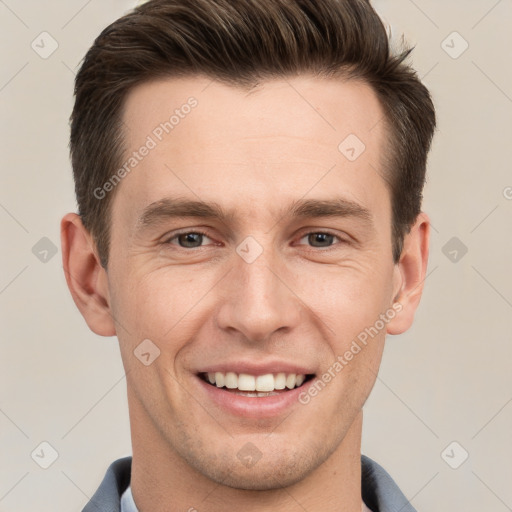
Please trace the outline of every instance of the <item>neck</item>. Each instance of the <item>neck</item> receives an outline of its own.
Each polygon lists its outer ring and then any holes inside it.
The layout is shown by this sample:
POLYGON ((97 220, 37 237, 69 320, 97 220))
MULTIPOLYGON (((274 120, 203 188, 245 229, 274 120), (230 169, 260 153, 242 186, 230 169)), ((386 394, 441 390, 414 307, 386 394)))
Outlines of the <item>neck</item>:
POLYGON ((361 467, 360 456, 362 421, 362 411, 358 414, 342 441, 330 456, 302 480, 284 488, 277 481, 274 490, 251 490, 234 488, 217 483, 193 468, 178 454, 155 426, 138 401, 128 393, 133 453, 131 480, 132 493, 139 512, 165 512, 205 510, 212 512, 222 512, 226 510, 243 510, 247 512, 304 512, 361 512, 362 507, 361 492, 361 467))

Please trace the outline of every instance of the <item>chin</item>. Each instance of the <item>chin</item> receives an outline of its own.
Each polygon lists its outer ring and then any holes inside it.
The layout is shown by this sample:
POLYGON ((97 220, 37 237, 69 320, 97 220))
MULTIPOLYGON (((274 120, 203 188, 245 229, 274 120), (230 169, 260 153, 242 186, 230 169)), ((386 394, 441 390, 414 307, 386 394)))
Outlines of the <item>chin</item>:
POLYGON ((196 454, 188 454, 188 463, 195 467, 196 471, 218 484, 240 490, 266 491, 290 486, 304 479, 317 467, 322 464, 324 455, 318 451, 310 451, 301 446, 293 450, 268 446, 269 450, 262 453, 257 461, 244 464, 240 459, 239 455, 242 450, 235 452, 226 449, 222 453, 207 455, 203 452, 199 459, 193 456, 196 454))
POLYGON ((266 491, 288 487, 304 479, 306 475, 310 473, 312 469, 300 466, 290 461, 285 461, 277 468, 275 463, 262 464, 257 470, 256 467, 249 469, 237 467, 233 467, 230 472, 222 472, 209 471, 210 474, 205 475, 214 481, 225 486, 240 490, 266 491))

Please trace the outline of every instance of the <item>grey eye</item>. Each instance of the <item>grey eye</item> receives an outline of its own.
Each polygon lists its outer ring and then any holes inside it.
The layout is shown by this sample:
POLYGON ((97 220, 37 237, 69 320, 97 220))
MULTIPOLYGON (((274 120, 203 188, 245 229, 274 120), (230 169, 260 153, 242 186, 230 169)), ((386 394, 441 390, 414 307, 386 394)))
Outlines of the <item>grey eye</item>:
POLYGON ((187 248, 198 247, 202 245, 204 235, 200 233, 191 232, 187 233, 181 234, 177 236, 177 240, 180 246, 187 248))
POLYGON ((314 247, 327 247, 333 244, 335 236, 327 233, 322 233, 311 233, 307 235, 308 239, 308 243, 314 247))

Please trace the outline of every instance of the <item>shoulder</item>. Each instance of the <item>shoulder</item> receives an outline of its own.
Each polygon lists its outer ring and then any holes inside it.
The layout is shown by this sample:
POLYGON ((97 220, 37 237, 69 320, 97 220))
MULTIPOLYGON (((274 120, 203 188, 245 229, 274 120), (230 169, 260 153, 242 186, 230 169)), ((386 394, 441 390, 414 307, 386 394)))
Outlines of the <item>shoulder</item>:
POLYGON ((375 512, 416 512, 387 471, 377 463, 365 455, 361 455, 361 462, 362 490, 362 496, 364 501, 371 510, 375 512))
MULTIPOLYGON (((387 471, 381 466, 367 456, 361 455, 362 497, 366 504, 375 512, 416 512, 387 471)), ((120 500, 123 493, 130 484, 132 456, 115 460, 109 467, 99 487, 82 512, 96 512, 100 511, 111 512, 120 512, 120 500)))
POLYGON ((128 456, 115 461, 109 466, 103 479, 99 487, 91 499, 82 512, 120 512, 120 499, 122 494, 130 484, 132 456, 128 456))

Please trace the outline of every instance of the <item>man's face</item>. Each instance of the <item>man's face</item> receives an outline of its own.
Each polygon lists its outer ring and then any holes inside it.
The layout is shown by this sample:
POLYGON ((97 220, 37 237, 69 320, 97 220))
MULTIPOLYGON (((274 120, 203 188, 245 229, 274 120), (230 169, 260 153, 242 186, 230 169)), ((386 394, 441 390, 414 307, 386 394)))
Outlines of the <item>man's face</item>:
POLYGON ((381 175, 385 140, 383 112, 371 88, 360 83, 304 77, 266 82, 250 93, 205 79, 160 80, 137 87, 128 97, 124 114, 127 159, 151 138, 149 151, 117 186, 113 203, 108 274, 110 308, 115 319, 127 380, 134 444, 158 447, 164 458, 171 457, 205 476, 233 487, 259 489, 288 485, 306 477, 340 447, 353 426, 374 383, 382 353, 386 328, 380 328, 351 360, 333 368, 351 347, 354 340, 390 309, 400 284, 392 256, 390 193, 381 175), (237 381, 231 374, 227 381, 250 386, 254 377, 283 373, 293 386, 293 373, 309 376, 300 388, 281 390, 271 396, 245 396, 206 382, 208 371, 250 375, 237 381), (198 104, 182 110, 170 133, 157 128, 193 96, 198 104), (316 393, 307 390, 331 368, 331 380, 316 393), (186 203, 207 203, 210 208, 186 203))

